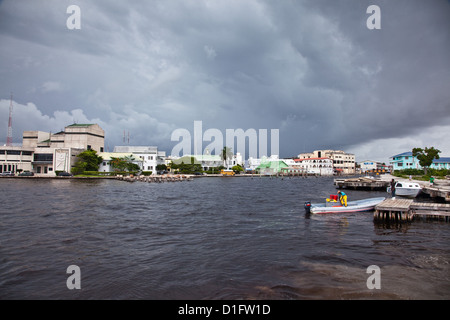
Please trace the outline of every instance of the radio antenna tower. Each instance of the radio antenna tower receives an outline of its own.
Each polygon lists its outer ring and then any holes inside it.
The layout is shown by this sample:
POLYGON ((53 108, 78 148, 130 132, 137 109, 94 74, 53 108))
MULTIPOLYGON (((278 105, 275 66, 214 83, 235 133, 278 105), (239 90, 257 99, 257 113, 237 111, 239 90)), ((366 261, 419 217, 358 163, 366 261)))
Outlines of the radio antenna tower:
POLYGON ((13 97, 11 92, 10 106, 9 109, 9 118, 8 125, 7 138, 6 145, 8 146, 12 146, 12 116, 13 106, 12 99, 13 97))

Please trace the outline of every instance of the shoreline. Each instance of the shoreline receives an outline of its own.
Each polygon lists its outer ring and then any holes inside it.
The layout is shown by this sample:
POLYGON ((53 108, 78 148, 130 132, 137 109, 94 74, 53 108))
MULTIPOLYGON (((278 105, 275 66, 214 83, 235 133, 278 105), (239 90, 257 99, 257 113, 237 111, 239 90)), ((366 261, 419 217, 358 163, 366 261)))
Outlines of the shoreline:
MULTIPOLYGON (((181 174, 182 175, 189 178, 209 178, 213 177, 228 178, 242 178, 240 177, 249 178, 287 178, 295 178, 293 177, 304 178, 313 177, 317 178, 326 177, 324 178, 348 177, 352 177, 355 175, 343 176, 338 176, 322 175, 324 176, 316 175, 271 175, 249 174, 237 174, 233 176, 225 176, 221 174, 208 174, 204 175, 186 174, 181 174)), ((120 176, 40 176, 37 175, 33 176, 0 176, 0 179, 116 179, 120 176)), ((152 175, 148 177, 164 178, 165 177, 176 177, 180 174, 175 174, 171 175, 152 175)), ((139 177, 138 175, 133 177, 139 177)))

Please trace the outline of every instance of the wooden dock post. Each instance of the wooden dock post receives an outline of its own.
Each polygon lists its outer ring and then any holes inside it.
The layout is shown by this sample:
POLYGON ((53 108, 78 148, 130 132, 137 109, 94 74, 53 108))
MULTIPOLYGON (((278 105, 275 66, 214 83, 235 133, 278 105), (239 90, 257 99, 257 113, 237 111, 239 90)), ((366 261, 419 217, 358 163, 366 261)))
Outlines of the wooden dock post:
POLYGON ((404 222, 408 222, 412 220, 412 216, 409 209, 411 204, 414 201, 410 199, 396 199, 390 198, 377 205, 375 208, 374 221, 404 222))

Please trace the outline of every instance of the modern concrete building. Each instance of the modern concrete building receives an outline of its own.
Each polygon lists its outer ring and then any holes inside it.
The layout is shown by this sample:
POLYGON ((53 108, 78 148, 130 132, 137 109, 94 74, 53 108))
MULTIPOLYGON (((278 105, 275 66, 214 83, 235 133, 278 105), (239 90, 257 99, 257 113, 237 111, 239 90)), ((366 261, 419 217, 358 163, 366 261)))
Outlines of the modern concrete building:
POLYGON ((33 157, 34 148, 24 148, 16 146, 0 146, 0 173, 8 171, 14 172, 27 171, 32 171, 32 167, 33 157))
POLYGON ((104 146, 104 130, 97 124, 73 124, 66 127, 63 131, 53 134, 49 132, 37 131, 23 131, 22 147, 10 147, 6 146, 0 147, 0 172, 7 171, 19 172, 20 170, 33 172, 39 175, 55 175, 55 171, 65 171, 70 172, 77 160, 76 156, 83 151, 88 149, 92 149, 98 152, 103 152, 104 146))

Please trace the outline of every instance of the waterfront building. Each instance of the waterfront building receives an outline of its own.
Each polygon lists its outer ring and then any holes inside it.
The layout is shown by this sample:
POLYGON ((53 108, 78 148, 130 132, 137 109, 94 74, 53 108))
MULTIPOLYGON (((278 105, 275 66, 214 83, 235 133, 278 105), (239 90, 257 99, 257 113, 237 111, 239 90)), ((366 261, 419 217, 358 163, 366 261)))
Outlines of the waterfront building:
POLYGON ((430 167, 437 170, 444 169, 450 170, 450 157, 440 157, 440 159, 435 159, 430 167))
POLYGON ((282 173, 283 169, 289 167, 285 162, 281 160, 276 160, 268 161, 263 160, 259 166, 256 169, 257 172, 263 175, 275 175, 281 173, 282 173))
POLYGON ((202 170, 206 171, 213 170, 216 168, 224 166, 230 168, 230 169, 234 166, 239 164, 244 168, 244 163, 242 155, 238 153, 234 155, 230 158, 225 161, 222 159, 221 155, 212 155, 208 153, 201 155, 186 155, 182 157, 173 157, 169 158, 175 163, 180 162, 186 162, 190 163, 192 161, 191 158, 194 158, 194 163, 201 164, 202 170))
POLYGON ((316 150, 311 153, 303 153, 298 155, 299 159, 324 158, 330 158, 333 162, 333 168, 334 174, 355 174, 356 170, 355 159, 355 155, 353 154, 347 153, 341 150, 316 150))
POLYGON ((371 160, 366 160, 359 163, 360 168, 360 173, 383 173, 390 172, 390 166, 383 164, 383 163, 371 160))
MULTIPOLYGON (((395 155, 390 158, 390 162, 393 170, 416 169, 422 169, 418 159, 412 155, 412 151, 408 152, 404 152, 400 154, 395 155)), ((450 157, 440 157, 440 159, 435 159, 430 166, 430 168, 437 169, 450 169, 450 157)))
POLYGON ((34 148, 23 148, 19 146, 0 146, 0 173, 8 171, 14 172, 27 171, 32 171, 32 167, 33 157, 34 148))
POLYGON ((254 171, 264 162, 278 161, 280 160, 278 155, 271 155, 270 157, 266 157, 258 158, 249 157, 245 164, 244 164, 246 172, 247 171, 254 171))
POLYGON ((23 131, 22 146, 16 147, 12 147, 6 146, 0 147, 0 172, 9 171, 17 172, 22 171, 29 171, 39 175, 55 175, 55 171, 63 171, 70 172, 77 160, 76 156, 84 150, 92 149, 98 152, 103 152, 104 146, 104 130, 97 124, 72 124, 64 128, 64 130, 53 134, 49 132, 37 131, 23 131))
POLYGON ((142 160, 142 171, 152 171, 153 175, 157 174, 157 168, 156 170, 157 165, 166 164, 166 151, 158 151, 158 148, 155 146, 117 146, 113 148, 115 153, 123 153, 134 154, 142 160))
POLYGON ((181 164, 179 163, 194 164, 200 164, 202 168, 202 170, 207 171, 218 167, 223 166, 224 163, 220 155, 217 155, 206 154, 202 155, 186 155, 182 157, 172 157, 171 159, 174 163, 181 164))
POLYGON ((370 160, 365 160, 360 163, 359 163, 361 171, 361 173, 363 173, 370 170, 376 170, 378 162, 370 160))
POLYGON ((299 168, 301 168, 302 172, 309 174, 329 176, 334 175, 333 160, 329 158, 304 158, 302 159, 294 159, 299 168))
POLYGON ((147 170, 143 170, 144 166, 144 160, 139 155, 131 153, 109 152, 103 152, 98 154, 98 155, 102 157, 103 161, 102 162, 99 166, 99 172, 113 172, 116 170, 111 166, 111 161, 118 158, 124 159, 125 158, 131 160, 131 162, 139 166, 140 170, 145 171, 147 170))

